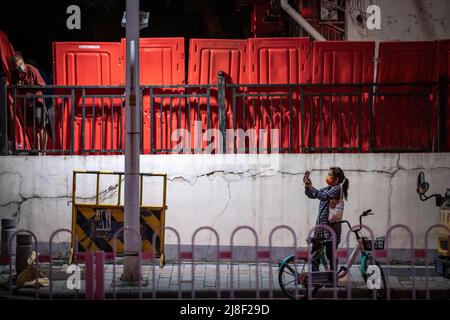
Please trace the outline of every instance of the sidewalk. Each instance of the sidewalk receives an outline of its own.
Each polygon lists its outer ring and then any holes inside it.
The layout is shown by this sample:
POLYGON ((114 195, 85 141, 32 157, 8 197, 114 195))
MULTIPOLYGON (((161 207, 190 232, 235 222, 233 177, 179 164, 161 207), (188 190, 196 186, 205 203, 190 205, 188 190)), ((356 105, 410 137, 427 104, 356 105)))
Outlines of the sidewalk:
MULTIPOLYGON (((216 264, 204 263, 196 263, 194 277, 192 279, 192 263, 180 263, 180 279, 178 275, 178 264, 167 264, 161 269, 157 265, 154 269, 154 277, 152 265, 147 264, 143 265, 142 293, 144 298, 178 298, 180 289, 182 297, 188 299, 192 297, 192 287, 194 286, 195 298, 217 298, 217 293, 220 288, 220 298, 229 298, 231 294, 231 266, 223 263, 219 265, 219 279, 217 283, 216 264)), ((233 289, 235 298, 247 298, 252 299, 257 297, 256 282, 256 264, 233 264, 233 289)), ((390 266, 389 284, 391 291, 391 299, 412 299, 412 275, 411 266, 390 266)), ((278 284, 278 266, 272 266, 272 277, 270 277, 270 269, 268 263, 260 263, 259 268, 259 298, 270 298, 270 284, 272 284, 273 298, 280 299, 286 299, 278 284)), ((347 298, 347 284, 351 284, 351 293, 352 299, 371 299, 366 285, 359 272, 358 265, 351 268, 347 281, 340 281, 338 291, 338 298, 347 298)), ((53 266, 53 299, 75 299, 75 291, 67 288, 67 280, 70 275, 61 265, 53 266)), ((429 280, 430 298, 435 299, 450 299, 450 280, 440 277, 430 266, 429 273, 429 280)), ((121 281, 120 277, 124 266, 119 263, 116 268, 116 286, 117 298, 139 298, 139 285, 121 281)), ((425 299, 425 266, 417 266, 415 279, 416 295, 418 299, 425 299)), ((9 297, 8 277, 9 273, 9 266, 0 266, 0 299, 9 297)), ((104 275, 106 298, 113 298, 113 264, 106 264, 104 275)), ((13 289, 13 295, 15 299, 34 298, 35 288, 22 288, 18 290, 13 289)), ((80 265, 81 275, 81 288, 78 292, 78 298, 85 299, 85 278, 84 265, 80 265)), ((333 298, 333 288, 324 288, 319 291, 319 298, 333 298)), ((44 287, 39 289, 40 298, 49 299, 49 287, 44 287)), ((48 277, 49 263, 41 263, 41 271, 48 277)), ((386 275, 387 273, 386 266, 382 266, 386 275)))

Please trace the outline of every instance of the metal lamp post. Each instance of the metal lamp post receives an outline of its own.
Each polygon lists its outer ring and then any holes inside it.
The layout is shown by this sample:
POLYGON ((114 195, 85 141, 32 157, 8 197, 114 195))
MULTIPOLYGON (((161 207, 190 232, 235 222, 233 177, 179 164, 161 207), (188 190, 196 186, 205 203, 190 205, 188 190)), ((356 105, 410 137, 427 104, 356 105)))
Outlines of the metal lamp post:
MULTIPOLYGON (((126 7, 125 19, 126 29, 126 127, 125 150, 125 178, 124 221, 124 225, 140 233, 140 205, 139 201, 140 163, 140 127, 139 123, 140 119, 139 110, 141 102, 139 92, 140 85, 139 72, 139 30, 142 25, 141 18, 144 19, 144 28, 148 22, 148 13, 141 16, 139 8, 139 0, 126 0, 126 7)), ((141 242, 131 230, 124 230, 124 268, 122 276, 122 281, 139 281, 141 276, 140 271, 140 265, 138 259, 138 253, 141 249, 141 242)))

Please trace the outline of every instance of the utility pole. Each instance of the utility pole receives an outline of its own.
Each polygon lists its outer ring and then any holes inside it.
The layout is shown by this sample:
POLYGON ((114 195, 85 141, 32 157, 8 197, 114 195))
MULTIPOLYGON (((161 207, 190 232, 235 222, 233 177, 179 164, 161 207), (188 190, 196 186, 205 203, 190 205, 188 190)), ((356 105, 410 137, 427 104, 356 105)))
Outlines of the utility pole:
MULTIPOLYGON (((140 234, 140 205, 139 201, 140 187, 140 127, 139 123, 140 119, 139 113, 140 107, 139 90, 140 86, 139 71, 139 39, 140 21, 139 0, 126 0, 126 127, 125 150, 125 178, 124 221, 124 225, 136 231, 140 234)), ((138 258, 138 253, 141 249, 141 242, 134 231, 124 230, 124 269, 121 280, 138 282, 141 276, 138 258)))

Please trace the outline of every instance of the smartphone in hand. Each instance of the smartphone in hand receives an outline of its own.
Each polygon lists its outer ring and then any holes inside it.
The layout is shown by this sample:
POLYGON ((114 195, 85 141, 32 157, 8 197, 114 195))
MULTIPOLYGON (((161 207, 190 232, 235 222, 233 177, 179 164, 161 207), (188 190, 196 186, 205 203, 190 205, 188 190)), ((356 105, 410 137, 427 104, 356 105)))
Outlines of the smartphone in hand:
POLYGON ((305 184, 309 182, 310 182, 310 177, 309 179, 310 172, 308 171, 306 171, 304 175, 303 181, 305 184))

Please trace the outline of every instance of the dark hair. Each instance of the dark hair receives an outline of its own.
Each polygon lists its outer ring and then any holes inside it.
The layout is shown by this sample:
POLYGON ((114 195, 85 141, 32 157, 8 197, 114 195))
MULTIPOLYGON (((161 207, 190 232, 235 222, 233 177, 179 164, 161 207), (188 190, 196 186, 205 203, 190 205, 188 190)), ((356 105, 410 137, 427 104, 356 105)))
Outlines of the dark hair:
POLYGON ((349 181, 347 177, 346 179, 344 172, 341 168, 337 167, 331 167, 330 170, 331 172, 333 177, 338 179, 338 183, 342 183, 345 179, 343 186, 342 185, 345 200, 347 200, 348 194, 349 185, 349 181))
POLYGON ((20 59, 19 58, 23 60, 23 58, 20 52, 17 52, 15 53, 11 56, 9 60, 10 60, 10 63, 11 65, 15 63, 16 59, 20 59))

